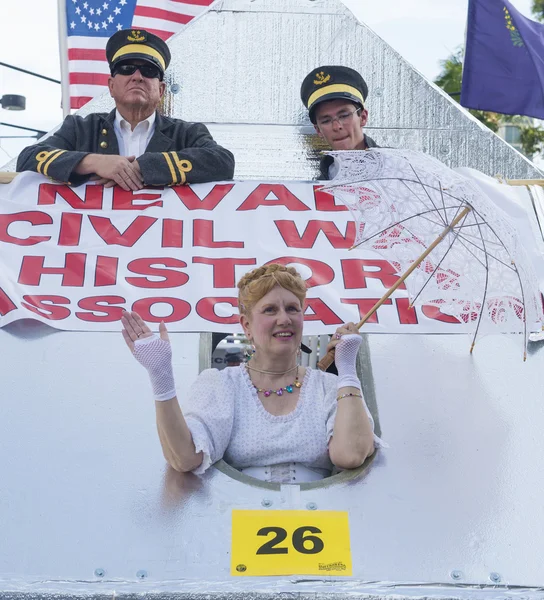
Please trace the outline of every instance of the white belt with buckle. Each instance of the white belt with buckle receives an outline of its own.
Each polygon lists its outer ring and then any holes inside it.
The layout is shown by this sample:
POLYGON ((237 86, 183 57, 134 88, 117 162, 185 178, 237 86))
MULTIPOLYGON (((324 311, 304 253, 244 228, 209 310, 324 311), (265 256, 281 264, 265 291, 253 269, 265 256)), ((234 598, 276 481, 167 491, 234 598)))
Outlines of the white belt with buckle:
POLYGON ((242 473, 264 481, 288 484, 296 484, 310 482, 320 480, 330 475, 330 471, 326 469, 314 467, 308 467, 300 463, 292 462, 294 463, 284 463, 268 466, 264 466, 248 467, 240 469, 242 473))

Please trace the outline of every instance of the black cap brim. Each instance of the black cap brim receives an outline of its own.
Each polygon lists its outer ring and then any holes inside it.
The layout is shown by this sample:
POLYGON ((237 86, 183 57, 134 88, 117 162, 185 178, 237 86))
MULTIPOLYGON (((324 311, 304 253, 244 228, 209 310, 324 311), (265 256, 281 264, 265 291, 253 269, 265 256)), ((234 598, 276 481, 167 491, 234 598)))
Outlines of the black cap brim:
POLYGON ((119 57, 116 61, 112 63, 110 69, 112 73, 117 66, 133 60, 140 60, 150 64, 157 67, 160 71, 163 76, 164 74, 164 70, 161 64, 157 60, 150 56, 144 55, 140 53, 131 53, 119 57))
POLYGON ((309 110, 309 116, 312 123, 316 123, 314 112, 316 107, 324 102, 340 99, 347 100, 356 104, 360 106, 364 109, 364 105, 358 97, 348 92, 334 92, 323 96, 315 101, 312 105, 309 110))

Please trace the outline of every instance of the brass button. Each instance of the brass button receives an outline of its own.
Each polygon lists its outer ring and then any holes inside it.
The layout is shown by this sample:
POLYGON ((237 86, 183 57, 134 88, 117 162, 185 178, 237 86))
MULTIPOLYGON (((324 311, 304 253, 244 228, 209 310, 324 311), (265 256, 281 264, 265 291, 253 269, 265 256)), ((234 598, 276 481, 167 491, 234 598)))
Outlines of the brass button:
POLYGON ((106 129, 102 129, 101 134, 105 136, 108 134, 108 130, 106 129))
POLYGON ((100 144, 100 147, 104 149, 106 149, 108 147, 108 143, 106 141, 102 141, 100 144))

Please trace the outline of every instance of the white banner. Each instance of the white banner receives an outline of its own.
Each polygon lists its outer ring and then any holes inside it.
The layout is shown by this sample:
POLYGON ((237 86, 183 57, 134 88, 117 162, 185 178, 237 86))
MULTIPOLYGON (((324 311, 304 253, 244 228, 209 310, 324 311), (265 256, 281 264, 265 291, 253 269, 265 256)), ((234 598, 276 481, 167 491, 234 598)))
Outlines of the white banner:
MULTIPOLYGON (((218 331, 239 332, 236 283, 245 272, 270 261, 296 266, 308 284, 305 331, 307 335, 332 332, 343 322, 359 320, 400 276, 391 265, 374 252, 358 249, 350 251, 356 228, 347 209, 313 183, 244 181, 203 184, 132 192, 91 184, 75 188, 55 183, 33 173, 23 173, 10 184, 0 186, 0 327, 21 318, 34 318, 62 330, 119 331, 122 310, 136 310, 148 323, 166 322, 171 332, 218 331)), ((393 333, 462 333, 465 327, 433 306, 410 308, 405 289, 400 288, 363 328, 368 332, 393 333)))

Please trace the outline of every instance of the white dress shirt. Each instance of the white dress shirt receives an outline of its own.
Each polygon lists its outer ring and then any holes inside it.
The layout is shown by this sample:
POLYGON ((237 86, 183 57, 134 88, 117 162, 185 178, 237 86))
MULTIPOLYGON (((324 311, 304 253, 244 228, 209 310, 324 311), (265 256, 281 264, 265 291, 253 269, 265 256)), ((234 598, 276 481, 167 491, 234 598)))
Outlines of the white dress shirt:
POLYGON ((134 156, 137 158, 144 153, 150 140, 154 133, 155 127, 156 114, 154 111, 151 116, 137 124, 133 131, 130 124, 121 115, 117 109, 114 124, 114 129, 118 142, 120 156, 134 156))

